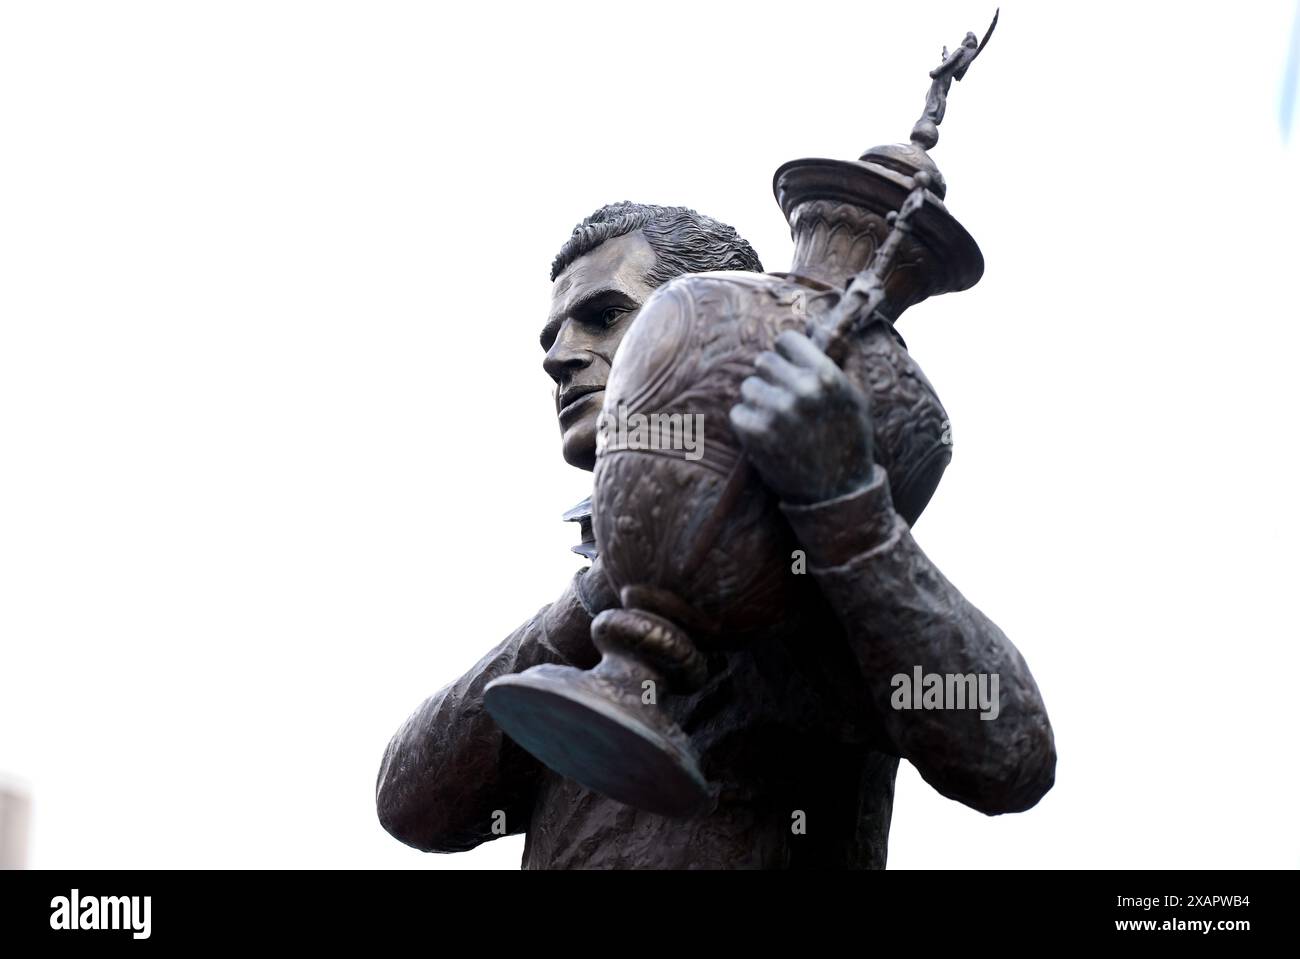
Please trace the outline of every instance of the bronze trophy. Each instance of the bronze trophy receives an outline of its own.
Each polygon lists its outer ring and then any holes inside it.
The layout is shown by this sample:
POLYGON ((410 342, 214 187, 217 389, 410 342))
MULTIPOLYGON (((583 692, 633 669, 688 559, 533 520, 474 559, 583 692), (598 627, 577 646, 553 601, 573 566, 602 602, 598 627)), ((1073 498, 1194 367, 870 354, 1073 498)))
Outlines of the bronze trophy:
POLYGON ((946 183, 926 151, 936 143, 949 89, 984 47, 970 35, 931 75, 932 86, 909 143, 872 148, 856 161, 801 159, 784 164, 774 175, 774 192, 793 234, 793 264, 787 273, 721 272, 680 276, 653 293, 621 346, 606 392, 603 414, 608 421, 629 413, 702 418, 704 440, 699 459, 684 458, 680 451, 614 439, 599 449, 594 477, 593 518, 599 553, 622 605, 595 618, 591 636, 603 659, 589 672, 549 663, 494 680, 485 690, 486 709, 511 737, 552 769, 618 801, 661 815, 690 815, 708 802, 711 787, 659 693, 692 691, 707 676, 709 652, 748 643, 796 624, 809 577, 791 575, 794 539, 775 496, 758 480, 728 419, 756 357, 787 328, 803 331, 867 393, 871 404, 876 462, 886 471, 896 509, 911 524, 927 503, 950 459, 946 413, 893 326, 905 309, 931 296, 968 289, 981 278, 984 260, 974 240, 945 207, 946 183))

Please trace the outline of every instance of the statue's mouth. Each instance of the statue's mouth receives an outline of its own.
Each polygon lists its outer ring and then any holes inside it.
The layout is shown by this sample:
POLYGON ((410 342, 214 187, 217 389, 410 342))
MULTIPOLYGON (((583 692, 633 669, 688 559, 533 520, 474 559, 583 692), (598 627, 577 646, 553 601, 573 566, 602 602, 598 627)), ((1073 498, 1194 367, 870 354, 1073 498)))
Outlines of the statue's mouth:
POLYGON ((601 393, 604 389, 604 385, 575 385, 564 391, 557 399, 557 412, 562 420, 577 409, 579 404, 587 397, 597 393, 601 393))

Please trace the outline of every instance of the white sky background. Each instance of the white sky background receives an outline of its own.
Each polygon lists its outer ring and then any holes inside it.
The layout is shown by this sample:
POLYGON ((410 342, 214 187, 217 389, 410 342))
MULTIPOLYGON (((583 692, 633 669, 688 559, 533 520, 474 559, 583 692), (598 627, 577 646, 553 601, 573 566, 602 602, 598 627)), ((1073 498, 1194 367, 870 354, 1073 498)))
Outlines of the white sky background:
MULTIPOLYGON (((384 745, 406 715, 557 594, 581 562, 558 515, 588 492, 589 476, 564 466, 537 334, 548 309, 550 260, 578 218, 614 199, 690 205, 735 225, 774 270, 789 266, 789 233, 769 189, 774 168, 795 156, 855 157, 868 146, 907 138, 941 48, 986 27, 995 3, 695 3, 673 4, 5 3, 0 12, 0 769, 27 781, 33 796, 32 865, 40 867, 518 867, 522 838, 502 839, 463 856, 422 856, 386 836, 373 815, 373 784, 384 745)), ((949 180, 949 206, 982 245, 988 268, 975 290, 924 303, 899 324, 954 419, 955 459, 915 535, 945 573, 1004 629, 1031 662, 1053 721, 1060 758, 1056 788, 1029 814, 990 819, 936 795, 903 764, 890 847, 890 866, 1299 867, 1297 720, 1295 384, 1300 150, 1283 145, 1278 106, 1295 3, 1004 3, 989 50, 952 92, 935 157, 949 180)))

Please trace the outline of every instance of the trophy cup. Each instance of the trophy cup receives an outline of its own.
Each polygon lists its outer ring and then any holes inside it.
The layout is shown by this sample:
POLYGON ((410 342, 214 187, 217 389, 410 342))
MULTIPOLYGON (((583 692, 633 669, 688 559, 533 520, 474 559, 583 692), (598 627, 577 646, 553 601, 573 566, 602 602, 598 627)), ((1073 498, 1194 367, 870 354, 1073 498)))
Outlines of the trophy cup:
POLYGON ((695 691, 708 675, 708 653, 757 641, 796 616, 810 578, 791 575, 791 554, 798 546, 773 494, 758 479, 730 425, 729 414, 756 359, 787 328, 805 332, 869 395, 876 461, 886 471, 895 507, 910 525, 925 507, 950 459, 946 413, 893 327, 905 309, 931 296, 968 289, 982 277, 983 261, 978 245, 945 207, 946 183, 927 151, 935 145, 951 82, 961 79, 992 33, 992 25, 980 44, 972 34, 933 71, 925 108, 908 143, 872 148, 857 161, 802 159, 785 163, 774 174, 774 191, 794 239, 793 265, 787 273, 716 272, 677 277, 651 295, 620 347, 606 391, 603 418, 624 412, 703 418, 706 440, 694 461, 673 450, 613 440, 598 448, 592 505, 597 548, 622 606, 596 616, 591 636, 603 659, 589 671, 549 663, 494 680, 485 690, 485 706, 505 732, 550 768, 598 792, 651 813, 686 817, 706 808, 712 792, 689 743, 658 695, 695 691))

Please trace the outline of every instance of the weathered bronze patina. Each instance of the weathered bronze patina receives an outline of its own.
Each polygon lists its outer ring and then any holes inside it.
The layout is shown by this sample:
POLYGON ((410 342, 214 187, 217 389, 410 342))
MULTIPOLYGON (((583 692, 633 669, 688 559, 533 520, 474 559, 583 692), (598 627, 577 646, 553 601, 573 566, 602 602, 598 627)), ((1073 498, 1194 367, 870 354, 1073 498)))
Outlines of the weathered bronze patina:
POLYGON ((1029 809, 1052 785, 1055 755, 1050 725, 1029 669, 1008 639, 937 571, 910 536, 951 456, 947 415, 893 326, 904 310, 930 296, 970 288, 983 274, 979 248, 943 204, 947 186, 929 156, 950 83, 964 75, 981 46, 966 44, 931 75, 934 84, 910 143, 872 149, 857 161, 797 160, 778 169, 773 186, 795 241, 794 263, 787 273, 765 274, 735 232, 687 211, 619 205, 581 223, 556 262, 553 314, 543 334, 568 461, 596 470, 592 509, 570 512, 585 525, 582 552, 595 560, 562 597, 413 715, 390 743, 378 784, 380 819, 398 837, 421 848, 453 852, 506 832, 528 832, 525 865, 533 867, 711 867, 884 866, 897 758, 905 757, 942 793, 989 814, 1029 809), (916 672, 999 678, 996 717, 959 707, 919 713, 899 706, 894 678, 916 672), (614 435, 597 448, 597 428, 628 412, 702 421, 703 441, 695 458, 614 435))

